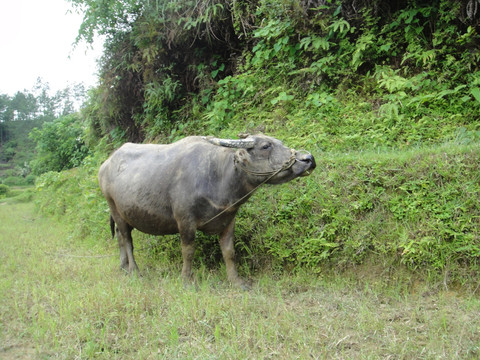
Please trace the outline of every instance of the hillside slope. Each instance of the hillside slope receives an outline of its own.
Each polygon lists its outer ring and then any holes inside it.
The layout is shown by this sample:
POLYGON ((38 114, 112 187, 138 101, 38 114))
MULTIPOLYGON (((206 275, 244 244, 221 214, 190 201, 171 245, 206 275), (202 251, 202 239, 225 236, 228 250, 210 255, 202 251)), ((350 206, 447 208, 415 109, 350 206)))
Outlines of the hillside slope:
MULTIPOLYGON (((399 2, 369 1, 219 1, 200 1, 193 7, 189 1, 149 2, 123 1, 114 6, 101 1, 71 0, 87 14, 79 36, 88 40, 95 31, 107 36, 99 87, 91 93, 81 116, 89 125, 87 140, 96 153, 85 160, 83 167, 69 172, 46 174, 38 183, 41 207, 46 211, 71 215, 80 232, 95 232, 107 222, 106 206, 96 186, 96 170, 109 151, 126 141, 169 142, 193 134, 234 137, 240 132, 264 132, 284 140, 287 145, 311 151, 319 162, 311 177, 281 187, 262 189, 241 211, 237 229, 237 251, 246 271, 269 268, 277 270, 305 268, 317 272, 332 266, 346 268, 371 260, 387 267, 399 263, 427 275, 439 275, 452 280, 468 281, 476 278, 480 257, 479 221, 480 89, 480 39, 478 34, 480 14, 470 0, 425 2, 408 0, 399 2)), ((216 240, 200 235, 197 260, 217 264, 220 255, 216 240)), ((157 250, 176 259, 176 238, 160 243, 157 250)))

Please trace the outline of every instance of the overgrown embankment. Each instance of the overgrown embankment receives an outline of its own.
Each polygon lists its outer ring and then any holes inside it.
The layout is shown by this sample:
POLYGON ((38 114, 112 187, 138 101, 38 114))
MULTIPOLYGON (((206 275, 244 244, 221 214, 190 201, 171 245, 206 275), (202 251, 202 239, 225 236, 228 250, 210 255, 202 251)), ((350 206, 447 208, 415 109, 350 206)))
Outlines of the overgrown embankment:
POLYGON ((397 263, 401 263, 412 269, 430 272, 449 272, 454 277, 474 279, 478 269, 478 259, 480 255, 480 207, 478 201, 480 189, 479 147, 444 146, 444 147, 403 152, 371 153, 330 156, 326 154, 318 154, 318 167, 316 173, 307 180, 288 185, 289 190, 277 192, 273 187, 261 191, 262 201, 247 205, 240 224, 246 243, 256 248, 253 257, 271 254, 276 265, 307 268, 321 272, 324 264, 349 267, 372 257, 386 266, 397 263))

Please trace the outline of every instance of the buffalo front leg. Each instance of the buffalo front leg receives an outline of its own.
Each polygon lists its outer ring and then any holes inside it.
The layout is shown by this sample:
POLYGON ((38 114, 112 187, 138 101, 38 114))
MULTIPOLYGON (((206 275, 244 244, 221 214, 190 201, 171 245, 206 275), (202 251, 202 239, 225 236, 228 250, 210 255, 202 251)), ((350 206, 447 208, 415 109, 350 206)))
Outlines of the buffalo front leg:
POLYGON ((225 262, 227 275, 228 280, 233 284, 242 288, 247 288, 246 284, 242 278, 240 278, 237 272, 234 260, 235 255, 234 244, 234 234, 235 220, 234 218, 227 227, 222 233, 219 240, 222 253, 225 262))
POLYGON ((190 282, 192 279, 192 264, 195 248, 194 242, 195 236, 195 230, 188 230, 180 232, 183 263, 181 277, 186 282, 190 282))

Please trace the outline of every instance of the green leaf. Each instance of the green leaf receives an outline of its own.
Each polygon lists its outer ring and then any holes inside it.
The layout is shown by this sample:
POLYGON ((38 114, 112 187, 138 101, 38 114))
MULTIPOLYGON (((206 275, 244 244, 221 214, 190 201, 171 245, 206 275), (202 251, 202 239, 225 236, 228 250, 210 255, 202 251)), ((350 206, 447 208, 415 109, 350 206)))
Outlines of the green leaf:
POLYGON ((329 47, 329 43, 327 39, 322 37, 319 37, 314 39, 312 44, 315 49, 317 50, 321 47, 324 50, 328 50, 330 46, 329 47))
POLYGON ((480 89, 476 87, 474 88, 472 88, 470 92, 471 92, 471 93, 477 101, 478 102, 480 103, 480 89))
POLYGON ((275 53, 281 52, 279 51, 281 50, 283 45, 281 41, 279 41, 275 43, 274 46, 275 53))

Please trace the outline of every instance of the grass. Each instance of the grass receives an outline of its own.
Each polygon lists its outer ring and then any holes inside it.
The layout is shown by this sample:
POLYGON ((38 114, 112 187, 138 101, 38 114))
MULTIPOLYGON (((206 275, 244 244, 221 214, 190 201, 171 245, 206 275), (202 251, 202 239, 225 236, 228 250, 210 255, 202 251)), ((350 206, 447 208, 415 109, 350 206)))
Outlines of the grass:
POLYGON ((35 214, 32 203, 0 204, 0 317, 0 358, 119 359, 233 359, 254 358, 258 359, 391 358, 400 359, 421 358, 425 359, 478 358, 480 354, 480 301, 477 292, 447 291, 414 281, 390 281, 384 276, 366 276, 370 271, 366 268, 351 276, 331 276, 287 275, 277 278, 268 274, 256 274, 252 291, 244 292, 226 285, 224 269, 209 271, 202 267, 197 270, 196 286, 186 287, 181 283, 177 265, 154 262, 142 251, 138 252, 137 260, 143 271, 143 278, 127 277, 119 271, 116 246, 109 240, 73 237, 65 224, 35 214))

